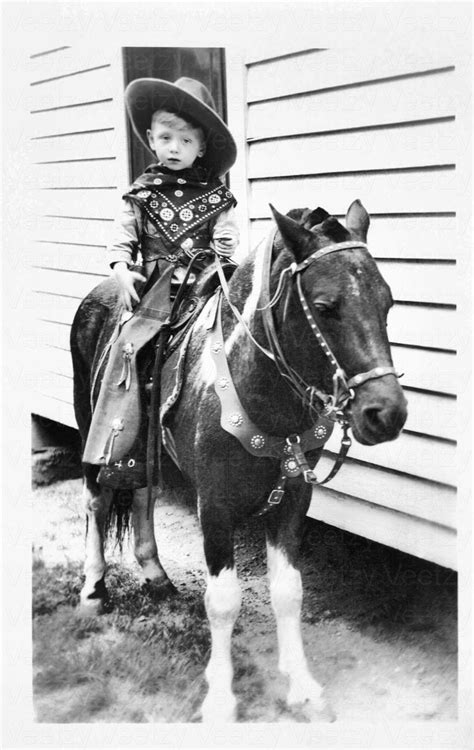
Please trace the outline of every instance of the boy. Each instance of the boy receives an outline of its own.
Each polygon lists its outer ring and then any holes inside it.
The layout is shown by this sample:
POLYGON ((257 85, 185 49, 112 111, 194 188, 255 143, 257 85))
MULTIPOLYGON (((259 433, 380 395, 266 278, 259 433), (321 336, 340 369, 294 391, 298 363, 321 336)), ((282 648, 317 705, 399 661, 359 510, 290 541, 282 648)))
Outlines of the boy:
POLYGON ((237 246, 239 234, 234 212, 235 198, 218 178, 229 170, 236 158, 236 145, 228 129, 217 113, 211 96, 204 84, 189 78, 180 78, 174 84, 157 79, 138 79, 129 84, 125 92, 126 107, 134 132, 157 159, 132 185, 125 195, 121 214, 116 224, 116 236, 108 252, 113 277, 117 283, 123 314, 114 338, 91 423, 82 462, 110 467, 100 473, 113 483, 114 466, 122 476, 123 459, 134 471, 133 486, 146 486, 142 446, 134 447, 141 409, 141 389, 136 370, 136 357, 145 344, 158 334, 170 311, 173 289, 182 282, 192 255, 204 250, 207 255, 204 266, 212 260, 213 253, 230 257, 237 246), (140 250, 142 264, 141 272, 132 269, 140 250), (141 300, 136 288, 137 282, 145 286, 141 300))

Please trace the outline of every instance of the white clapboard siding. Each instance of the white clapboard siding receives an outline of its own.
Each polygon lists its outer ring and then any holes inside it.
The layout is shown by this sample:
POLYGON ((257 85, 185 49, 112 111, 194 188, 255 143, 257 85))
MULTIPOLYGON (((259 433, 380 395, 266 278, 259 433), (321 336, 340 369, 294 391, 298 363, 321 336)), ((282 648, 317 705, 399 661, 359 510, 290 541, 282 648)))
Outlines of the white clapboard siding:
POLYGON ((87 68, 87 72, 83 72, 75 76, 73 84, 69 76, 54 79, 39 85, 30 86, 28 99, 29 111, 35 114, 48 109, 59 111, 59 108, 71 107, 79 111, 77 107, 82 105, 86 102, 95 102, 110 99, 111 95, 110 80, 110 65, 106 64, 106 66, 92 69, 87 68))
POLYGON ((116 187, 99 188, 93 189, 89 188, 65 189, 46 189, 32 191, 30 200, 32 210, 36 216, 44 216, 53 214, 57 216, 75 216, 102 219, 112 219, 117 215, 120 202, 120 193, 116 187))
POLYGON ((248 102, 320 90, 359 83, 422 73, 452 67, 453 57, 429 46, 410 50, 408 54, 394 55, 382 47, 378 50, 371 48, 364 50, 361 45, 356 45, 351 48, 321 52, 312 52, 249 66, 247 84, 248 102))
MULTIPOLYGON (((365 500, 375 505, 384 506, 403 513, 418 516, 423 519, 454 529, 457 523, 456 491, 453 487, 424 480, 416 477, 394 473, 380 468, 372 467, 369 472, 366 466, 348 458, 344 466, 344 471, 340 471, 330 483, 329 488, 334 491, 342 492, 353 497, 365 500)), ((323 457, 314 470, 319 478, 323 478, 331 466, 331 458, 323 457)), ((316 489, 315 496, 321 495, 316 489)))
MULTIPOLYGON (((43 268, 83 272, 85 268, 89 273, 102 274, 107 271, 106 265, 105 246, 101 249, 96 247, 84 245, 74 245, 66 243, 54 243, 42 242, 39 251, 41 255, 40 261, 43 268)), ((38 283, 35 278, 36 286, 38 283)), ((35 262, 33 257, 32 262, 35 262)))
POLYGON ((30 239, 26 251, 31 267, 31 293, 23 306, 35 321, 26 338, 38 362, 32 408, 35 413, 69 424, 75 424, 72 409, 72 373, 69 350, 70 325, 82 297, 108 275, 105 249, 110 240, 121 192, 129 179, 125 141, 125 118, 123 108, 123 73, 120 49, 101 45, 100 49, 85 45, 61 49, 31 59, 30 84, 27 99, 29 113, 29 151, 32 163, 25 182, 28 193, 27 232, 30 239))
POLYGON ((335 89, 294 97, 290 101, 286 98, 251 104, 248 111, 248 139, 285 137, 297 134, 351 129, 417 121, 425 121, 442 118, 452 118, 455 110, 455 98, 457 93, 453 86, 453 71, 373 83, 360 87, 335 89), (439 97, 440 86, 445 92, 445 96, 439 97))
MULTIPOLYGON (((421 215, 383 216, 375 215, 371 210, 371 217, 368 242, 372 255, 377 258, 420 259, 455 259, 457 254, 456 239, 456 217, 452 215, 437 215, 425 216, 421 215)), ((250 245, 253 249, 267 235, 273 225, 272 219, 254 219, 251 224, 250 245)), ((312 196, 306 196, 305 204, 297 207, 305 208, 309 202, 312 209, 320 205, 331 213, 336 214, 334 206, 327 202, 322 192, 312 196)), ((344 216, 349 204, 343 208, 340 220, 344 224, 344 216)), ((349 197, 348 204, 353 200, 349 197)))
POLYGON ((110 127, 114 112, 114 103, 112 99, 108 99, 99 102, 85 103, 81 106, 61 108, 34 113, 31 115, 32 139, 41 139, 58 135, 62 137, 64 133, 81 131, 102 130, 110 127))
POLYGON ((416 387, 425 390, 438 392, 454 396, 457 386, 457 364, 456 357, 453 353, 415 348, 408 348, 404 346, 392 344, 391 352, 394 364, 400 373, 404 373, 400 383, 411 388, 416 387))
POLYGON ((37 267, 34 282, 36 291, 46 291, 52 294, 59 295, 69 293, 80 300, 99 283, 108 276, 105 274, 77 273, 66 271, 61 271, 39 268, 37 267))
POLYGON ((454 569, 458 568, 456 534, 454 530, 423 519, 369 503, 365 500, 355 499, 344 494, 327 489, 321 492, 315 491, 309 511, 311 517, 383 544, 431 561, 443 566, 454 569))
MULTIPOLYGON (((47 242, 54 242, 75 243, 103 247, 107 245, 110 239, 113 221, 109 219, 96 219, 77 217, 65 217, 56 215, 52 212, 53 216, 35 217, 33 221, 34 225, 31 229, 35 230, 35 239, 47 242)), ((36 244, 31 253, 31 257, 35 258, 35 262, 39 262, 36 244)))
MULTIPOLYGON (((395 302, 387 321, 394 365, 405 374, 402 380, 408 402, 408 420, 398 440, 367 448, 353 441, 349 459, 328 488, 314 489, 311 516, 451 567, 456 567, 456 482, 457 388, 460 383, 455 352, 463 345, 463 334, 456 308, 460 299, 460 280, 457 261, 460 257, 456 214, 462 189, 457 173, 459 112, 463 84, 456 69, 456 52, 441 45, 411 46, 398 55, 374 46, 319 51, 302 49, 291 54, 260 60, 255 52, 247 63, 247 120, 250 234, 252 247, 264 238, 272 226, 270 202, 282 213, 296 207, 322 207, 343 221, 349 204, 357 197, 370 213, 369 248, 391 289, 395 302)), ((326 474, 339 449, 340 435, 333 435, 317 472, 318 476, 326 474)))
POLYGON ((395 304, 389 313, 388 324, 388 332, 390 341, 394 343, 453 351, 457 351, 459 332, 457 328, 458 322, 456 311, 452 309, 437 308, 433 307, 395 304))
MULTIPOLYGON (((354 458, 367 464, 367 471, 370 476, 370 464, 445 484, 452 484, 456 474, 456 447, 453 443, 443 440, 434 440, 429 436, 408 433, 404 431, 395 441, 372 446, 363 446, 354 440, 349 453, 354 458)), ((340 443, 339 430, 335 430, 327 445, 328 450, 335 454, 339 451, 340 443)))
POLYGON ((455 159, 455 121, 451 120, 446 122, 426 123, 410 127, 389 127, 371 130, 344 131, 333 134, 305 135, 279 139, 277 150, 273 139, 249 144, 248 173, 250 178, 358 171, 423 167, 452 164, 455 159))
POLYGON ((115 159, 109 158, 102 160, 87 160, 74 163, 59 163, 35 164, 32 168, 32 178, 35 186, 43 188, 69 188, 116 187, 117 171, 115 159))
POLYGON ((119 136, 114 128, 110 126, 104 129, 87 132, 79 132, 57 137, 47 137, 36 139, 33 143, 34 163, 72 161, 80 159, 89 159, 115 157, 120 150, 119 136))
POLYGON ((344 214, 350 202, 356 198, 360 199, 370 213, 382 213, 455 212, 457 184, 455 170, 450 168, 436 168, 424 170, 375 172, 313 176, 262 179, 250 181, 250 204, 251 218, 263 218, 271 215, 269 206, 270 202, 281 212, 286 212, 292 208, 306 205, 313 195, 313 202, 332 207, 331 213, 344 214))

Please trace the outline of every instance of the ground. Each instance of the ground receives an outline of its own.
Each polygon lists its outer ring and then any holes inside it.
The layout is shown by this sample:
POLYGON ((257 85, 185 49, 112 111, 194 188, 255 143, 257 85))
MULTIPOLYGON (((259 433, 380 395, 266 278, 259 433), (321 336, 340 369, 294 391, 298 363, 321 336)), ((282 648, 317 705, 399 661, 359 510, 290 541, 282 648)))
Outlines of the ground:
MULTIPOLYGON (((86 621, 77 619, 75 609, 81 584, 85 524, 81 503, 81 481, 75 478, 33 491, 33 588, 34 690, 36 719, 41 722, 194 722, 205 690, 203 668, 208 657, 209 633, 202 601, 206 580, 200 533, 193 508, 171 495, 159 497, 155 518, 160 557, 178 593, 164 601, 157 601, 142 585, 129 543, 108 552, 110 605, 102 617, 86 621)), ((448 570, 309 519, 302 549, 304 597, 302 621, 306 651, 311 670, 324 689, 338 721, 393 720, 455 720, 457 707, 456 575, 448 570)), ((239 722, 305 722, 304 708, 289 710, 285 704, 286 679, 278 674, 276 638, 265 573, 265 548, 261 521, 252 520, 239 531, 236 542, 237 565, 243 591, 243 606, 236 626, 233 649, 235 671, 234 686, 239 702, 239 722)))

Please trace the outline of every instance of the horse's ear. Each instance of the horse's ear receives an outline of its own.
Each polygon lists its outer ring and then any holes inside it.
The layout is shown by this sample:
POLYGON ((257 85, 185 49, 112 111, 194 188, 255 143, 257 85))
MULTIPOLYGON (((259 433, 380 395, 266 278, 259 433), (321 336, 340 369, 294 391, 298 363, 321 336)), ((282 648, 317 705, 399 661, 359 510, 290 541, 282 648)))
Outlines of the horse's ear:
POLYGON ((273 214, 275 221, 280 232, 285 245, 293 254, 298 261, 306 255, 305 251, 308 246, 309 242, 314 241, 314 236, 311 232, 300 225, 290 217, 281 214, 270 204, 269 204, 273 214))
POLYGON ((350 206, 346 215, 346 228, 358 237, 361 241, 366 242, 370 219, 369 215, 360 200, 356 199, 350 206))

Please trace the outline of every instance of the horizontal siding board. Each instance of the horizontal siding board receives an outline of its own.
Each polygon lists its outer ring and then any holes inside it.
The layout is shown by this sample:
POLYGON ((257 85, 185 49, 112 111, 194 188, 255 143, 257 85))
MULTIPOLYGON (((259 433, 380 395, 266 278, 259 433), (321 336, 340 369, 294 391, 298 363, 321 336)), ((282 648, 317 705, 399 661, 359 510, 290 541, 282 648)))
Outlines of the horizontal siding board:
POLYGON ((403 347, 398 345, 392 345, 391 351, 393 360, 397 369, 404 374, 401 383, 405 386, 416 387, 420 389, 454 395, 458 384, 458 365, 456 356, 450 353, 403 347))
POLYGON ((104 272, 103 276, 86 273, 79 273, 41 269, 34 269, 33 274, 33 282, 35 290, 43 291, 59 295, 67 295, 82 298, 93 288, 107 276, 104 272))
MULTIPOLYGON (((371 217, 368 239, 370 252, 377 258, 424 259, 455 259, 459 252, 456 242, 456 217, 440 215, 426 216, 373 216, 371 205, 365 205, 371 217)), ((250 242, 251 247, 255 247, 260 240, 267 235, 273 225, 272 219, 256 219, 251 223, 250 242)), ((318 197, 321 205, 330 212, 334 212, 334 207, 326 202, 324 196, 318 197)), ((291 207, 306 207, 310 199, 306 196, 305 204, 295 205, 291 207)), ((348 205, 343 208, 343 216, 348 205)), ((343 224, 345 219, 341 218, 343 224)))
POLYGON ((456 534, 453 530, 407 515, 334 492, 328 489, 324 490, 315 489, 308 515, 316 519, 413 555, 452 569, 457 569, 457 543, 456 534))
POLYGON ((457 435, 457 404, 455 399, 439 395, 410 391, 406 391, 405 395, 408 402, 408 418, 405 426, 408 430, 446 439, 455 440, 457 435))
POLYGON ((65 244, 45 243, 36 243, 31 249, 29 255, 35 266, 39 266, 47 268, 55 268, 63 270, 82 272, 86 269, 90 273, 102 274, 109 272, 106 257, 105 248, 101 248, 85 246, 65 244))
POLYGON ((45 215, 52 214, 62 216, 75 216, 87 218, 112 219, 117 215, 120 208, 120 201, 121 192, 116 187, 95 190, 82 188, 64 190, 56 189, 47 189, 34 191, 31 195, 31 209, 37 215, 45 215))
POLYGON ((114 123, 114 104, 112 100, 88 104, 80 107, 61 108, 50 111, 36 113, 31 116, 31 137, 34 139, 71 132, 96 130, 113 127, 114 123))
POLYGON ((107 245, 110 240, 113 224, 112 220, 97 220, 81 218, 70 218, 58 216, 45 216, 35 219, 32 229, 34 234, 34 239, 51 242, 81 243, 99 245, 107 245))
POLYGON ((80 45, 59 50, 52 54, 31 58, 29 64, 29 74, 31 83, 38 86, 47 85, 38 81, 45 81, 62 76, 67 76, 101 66, 110 66, 111 60, 110 45, 99 45, 95 47, 87 45, 80 45))
POLYGON ((377 264, 384 278, 391 288, 393 298, 400 301, 418 302, 455 305, 458 299, 458 271, 455 265, 417 263, 389 262, 381 260, 377 264))
POLYGON ((249 104, 247 138, 272 138, 283 136, 375 126, 452 116, 456 110, 456 93, 453 71, 395 80, 346 89, 338 89, 285 99, 249 104))
POLYGON ((113 87, 113 73, 111 67, 92 69, 86 74, 75 76, 73 85, 70 77, 54 80, 35 86, 30 86, 28 100, 29 110, 33 112, 40 110, 71 106, 75 107, 85 102, 99 101, 110 98, 113 87))
MULTIPOLYGON (((441 483, 451 485, 456 481, 456 446, 450 443, 428 437, 404 432, 394 441, 373 446, 363 446, 354 440, 350 449, 351 458, 388 469, 394 470, 414 476, 441 483)), ((332 453, 337 454, 340 446, 340 439, 339 430, 335 430, 327 446, 332 453)))
POLYGON ((49 346, 69 351, 70 325, 53 322, 48 322, 37 319, 24 334, 24 338, 26 349, 35 350, 39 347, 49 346))
POLYGON ((247 82, 248 102, 252 101, 289 95, 341 86, 351 85, 388 78, 417 74, 447 67, 453 65, 453 55, 430 47, 412 48, 405 54, 392 55, 384 48, 377 50, 372 47, 366 52, 358 44, 353 48, 308 53, 249 67, 247 82))
POLYGON ((49 161, 62 161, 116 156, 124 146, 115 128, 110 127, 106 130, 84 133, 76 133, 59 137, 46 138, 33 141, 31 146, 34 163, 49 161))
POLYGON ((103 187, 115 187, 119 179, 118 167, 115 160, 98 161, 93 160, 74 163, 56 164, 35 164, 32 168, 32 183, 35 187, 50 188, 80 188, 103 187))
POLYGON ((396 127, 319 135, 308 135, 281 139, 277 144, 274 140, 250 143, 248 154, 248 174, 250 178, 311 174, 334 173, 345 171, 361 171, 377 169, 390 169, 444 165, 454 163, 456 146, 454 120, 440 123, 427 123, 413 127, 396 127))
POLYGON ((71 380, 73 375, 71 352, 44 346, 37 349, 37 359, 39 366, 51 373, 55 373, 60 376, 68 378, 71 380))
POLYGON ((456 351, 458 347, 458 322, 456 311, 451 309, 433 308, 410 305, 395 305, 389 313, 388 322, 388 330, 389 340, 394 343, 430 348, 456 351))
MULTIPOLYGON (((347 459, 340 471, 327 485, 328 489, 381 506, 388 508, 454 529, 456 528, 457 514, 457 494, 454 488, 412 477, 394 474, 379 468, 365 466, 347 459)), ((330 466, 330 462, 325 458, 316 469, 317 476, 324 476, 324 470, 330 466)), ((315 497, 319 496, 319 490, 315 488, 315 497)))
POLYGON ((392 214, 397 213, 442 212, 456 212, 456 195, 458 187, 454 169, 434 169, 432 170, 355 173, 348 175, 341 174, 326 176, 297 176, 293 178, 274 178, 266 180, 253 180, 250 185, 249 205, 251 218, 264 218, 270 216, 269 201, 281 212, 286 212, 296 206, 304 206, 311 202, 328 207, 331 213, 344 215, 349 204, 356 198, 360 199, 370 213, 392 214))

